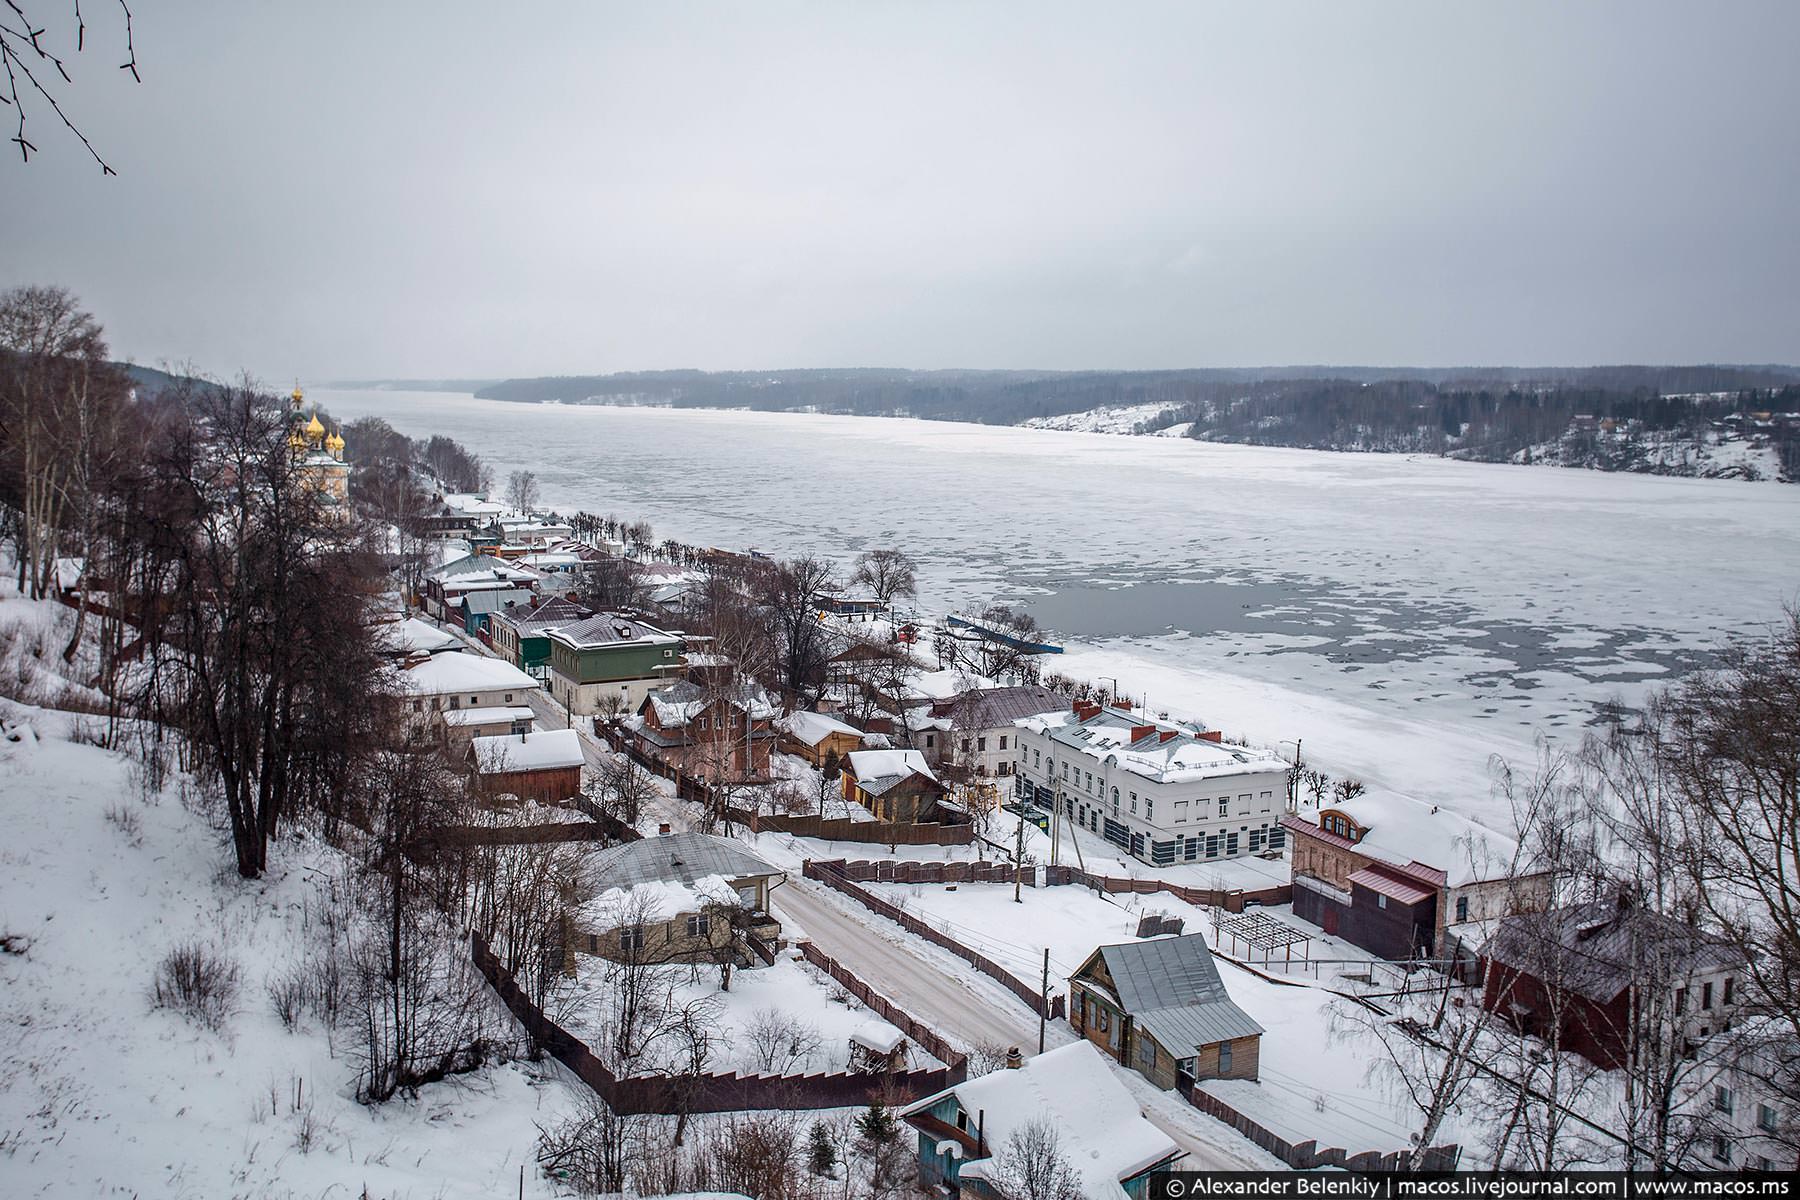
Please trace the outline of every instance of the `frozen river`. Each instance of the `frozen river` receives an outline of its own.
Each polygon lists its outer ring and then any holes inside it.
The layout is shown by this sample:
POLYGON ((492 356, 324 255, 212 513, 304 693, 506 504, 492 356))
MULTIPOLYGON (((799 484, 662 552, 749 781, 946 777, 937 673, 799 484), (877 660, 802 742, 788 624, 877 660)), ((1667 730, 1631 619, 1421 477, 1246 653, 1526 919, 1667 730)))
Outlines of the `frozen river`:
POLYGON ((339 418, 378 415, 412 436, 444 432, 481 454, 501 477, 518 466, 537 472, 548 505, 650 519, 658 535, 786 555, 809 551, 847 560, 863 547, 899 545, 921 561, 927 608, 994 599, 1022 600, 1069 644, 1060 668, 1090 677, 1115 676, 1128 694, 1148 693, 1151 705, 1270 743, 1299 737, 1320 764, 1507 823, 1489 793, 1489 755, 1529 760, 1536 736, 1577 737, 1606 699, 1633 703, 1729 637, 1757 632, 1800 594, 1800 487, 1455 463, 1428 457, 1352 455, 904 420, 717 411, 521 405, 451 394, 319 390, 311 394, 339 418))

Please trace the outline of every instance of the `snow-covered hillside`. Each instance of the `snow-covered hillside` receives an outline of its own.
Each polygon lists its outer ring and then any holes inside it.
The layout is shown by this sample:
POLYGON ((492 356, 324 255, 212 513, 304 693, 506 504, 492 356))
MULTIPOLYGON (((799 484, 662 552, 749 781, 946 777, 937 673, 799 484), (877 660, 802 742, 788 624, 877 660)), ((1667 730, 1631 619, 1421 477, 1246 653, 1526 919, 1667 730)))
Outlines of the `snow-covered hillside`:
POLYGON ((117 754, 68 739, 82 728, 78 717, 0 700, 0 818, 9 833, 0 852, 0 1023, 0 1078, 0 1194, 49 1197, 488 1197, 517 1194, 523 1165, 526 1196, 555 1195, 535 1166, 536 1121, 552 1121, 571 1104, 571 1092, 543 1069, 529 1064, 498 1065, 424 1089, 418 1098, 367 1108, 353 1099, 355 1068, 341 1034, 337 1043, 307 1015, 290 1031, 275 1014, 267 985, 296 963, 321 909, 321 888, 340 871, 337 852, 314 841, 286 841, 267 879, 239 881, 220 835, 172 794, 144 796, 131 764, 117 754), (156 965, 175 945, 192 942, 217 950, 238 969, 237 998, 217 1032, 152 1002, 156 965))

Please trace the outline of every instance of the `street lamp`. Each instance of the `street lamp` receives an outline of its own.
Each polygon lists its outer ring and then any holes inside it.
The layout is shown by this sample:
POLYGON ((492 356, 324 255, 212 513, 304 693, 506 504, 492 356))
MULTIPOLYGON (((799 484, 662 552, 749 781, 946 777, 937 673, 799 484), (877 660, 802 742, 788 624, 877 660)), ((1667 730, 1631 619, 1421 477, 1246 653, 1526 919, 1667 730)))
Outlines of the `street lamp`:
POLYGON ((1290 813, 1297 811, 1297 795, 1303 762, 1301 745, 1303 739, 1283 739, 1277 746, 1291 744, 1296 748, 1287 780, 1288 802, 1288 809, 1290 813))

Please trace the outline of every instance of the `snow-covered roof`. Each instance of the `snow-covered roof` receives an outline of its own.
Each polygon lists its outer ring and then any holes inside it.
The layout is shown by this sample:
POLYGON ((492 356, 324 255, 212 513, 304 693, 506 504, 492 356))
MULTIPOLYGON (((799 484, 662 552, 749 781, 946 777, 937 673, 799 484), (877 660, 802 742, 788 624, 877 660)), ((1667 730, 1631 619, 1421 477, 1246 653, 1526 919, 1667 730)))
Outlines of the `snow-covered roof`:
POLYGON ((1068 708, 1068 701, 1062 695, 1040 685, 969 688, 951 699, 934 705, 934 714, 950 717, 956 727, 966 729, 988 729, 1008 726, 1022 718, 1059 711, 1068 708))
POLYGON ((492 724, 501 722, 530 721, 535 718, 532 708, 521 706, 485 706, 481 707, 443 710, 440 715, 445 724, 455 727, 492 724))
POLYGON ((666 729, 682 728, 699 715, 716 699, 722 699, 733 709, 752 720, 773 720, 780 710, 767 692, 757 685, 743 681, 715 690, 702 687, 689 680, 680 680, 665 688, 648 693, 646 702, 655 712, 658 725, 666 729))
POLYGON ((592 615, 591 611, 563 597, 549 597, 534 605, 514 605, 495 613, 494 619, 504 621, 522 636, 542 635, 562 626, 592 615))
POLYGON ((506 772, 551 770, 581 767, 585 761, 579 735, 573 728, 565 728, 524 733, 475 737, 472 746, 478 770, 485 774, 506 772))
POLYGON ((779 727, 804 745, 816 746, 833 734, 841 734, 861 738, 862 732, 840 720, 825 714, 807 711, 797 711, 782 718, 778 723, 779 727))
POLYGON ((375 631, 375 639, 385 652, 396 655, 433 654, 448 650, 459 650, 464 646, 460 638, 416 617, 380 625, 375 631))
POLYGON ((1070 709, 1021 718, 1013 723, 1018 727, 1042 734, 1070 751, 1098 761, 1110 762, 1124 770, 1159 783, 1183 782, 1287 770, 1289 765, 1273 751, 1222 743, 1201 736, 1194 729, 1152 720, 1128 711, 1107 707, 1085 718, 1070 709))
POLYGON ((541 688, 537 680, 510 664, 484 655, 467 652, 439 654, 403 672, 402 685, 409 693, 429 695, 450 695, 498 690, 503 691, 528 692, 541 688))
POLYGON ((604 888, 628 887, 637 883, 671 880, 690 883, 710 875, 719 875, 730 879, 779 874, 779 870, 730 839, 689 831, 616 844, 589 857, 589 868, 596 886, 604 888))
POLYGON ((1126 1195, 1121 1182, 1181 1153, 1177 1144, 1143 1117, 1138 1103, 1115 1076, 1103 1055, 1093 1044, 1083 1039, 1035 1056, 1018 1068, 998 1070, 919 1101, 902 1111, 903 1118, 928 1111, 951 1093, 970 1118, 982 1113, 983 1135, 991 1157, 966 1163, 959 1173, 965 1177, 986 1178, 1013 1133, 1033 1120, 1048 1120, 1056 1131, 1059 1150, 1082 1179, 1082 1195, 1093 1200, 1118 1200, 1126 1195))
POLYGON ((620 613, 605 612, 559 627, 551 636, 576 648, 586 648, 634 643, 655 644, 674 644, 682 640, 677 636, 620 613))
MULTIPOLYGON (((1445 886, 1457 887, 1476 882, 1503 879, 1515 874, 1514 861, 1520 857, 1517 841, 1440 806, 1426 804, 1397 792, 1371 789, 1345 802, 1326 802, 1319 811, 1341 813, 1365 832, 1354 848, 1366 856, 1401 867, 1418 864, 1442 873, 1445 886)), ((1529 873, 1533 868, 1521 861, 1516 873, 1529 873)))
POLYGON ((917 774, 936 783, 936 777, 922 753, 915 749, 855 750, 847 756, 849 770, 863 790, 873 795, 881 795, 911 776, 917 774))

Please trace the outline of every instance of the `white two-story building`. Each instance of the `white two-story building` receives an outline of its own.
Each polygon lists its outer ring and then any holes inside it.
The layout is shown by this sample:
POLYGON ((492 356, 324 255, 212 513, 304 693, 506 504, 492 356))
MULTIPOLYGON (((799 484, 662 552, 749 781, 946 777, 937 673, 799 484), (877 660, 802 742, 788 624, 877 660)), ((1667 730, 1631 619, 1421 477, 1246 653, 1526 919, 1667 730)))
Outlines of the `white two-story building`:
POLYGON ((1287 763, 1271 751, 1222 743, 1218 733, 1151 720, 1133 712, 1077 701, 1071 709, 1017 720, 1015 792, 1021 799, 1053 812, 1060 796, 1062 816, 1107 839, 1140 860, 1155 866, 1222 859, 1280 849, 1286 837, 1280 822, 1285 808, 1287 763))

